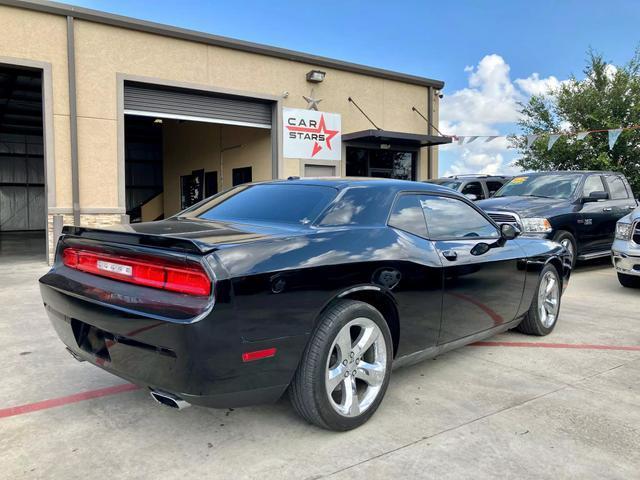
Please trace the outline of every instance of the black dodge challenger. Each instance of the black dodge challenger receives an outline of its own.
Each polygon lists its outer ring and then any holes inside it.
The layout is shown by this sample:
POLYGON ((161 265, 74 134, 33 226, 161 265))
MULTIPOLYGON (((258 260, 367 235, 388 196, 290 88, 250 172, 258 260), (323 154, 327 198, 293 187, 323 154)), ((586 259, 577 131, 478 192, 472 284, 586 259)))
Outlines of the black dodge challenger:
POLYGON ((363 424, 376 411, 387 389, 392 367, 408 364, 513 328, 529 334, 546 335, 552 331, 558 319, 561 297, 570 276, 570 259, 564 246, 548 240, 518 237, 517 226, 499 225, 462 195, 437 185, 403 181, 367 179, 293 179, 242 185, 207 199, 169 219, 102 230, 66 227, 58 243, 54 267, 39 280, 45 308, 58 335, 77 359, 86 360, 149 390, 157 401, 178 408, 192 404, 216 407, 234 407, 278 400, 287 389, 295 409, 308 421, 327 429, 348 430, 363 424))

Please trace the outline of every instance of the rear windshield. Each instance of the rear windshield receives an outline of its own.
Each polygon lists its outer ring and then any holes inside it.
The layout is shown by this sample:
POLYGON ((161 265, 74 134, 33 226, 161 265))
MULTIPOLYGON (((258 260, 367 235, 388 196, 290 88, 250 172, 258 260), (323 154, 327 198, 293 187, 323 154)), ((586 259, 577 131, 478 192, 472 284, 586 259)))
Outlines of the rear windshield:
POLYGON ((493 197, 522 196, 527 196, 548 198, 567 199, 572 196, 581 178, 582 174, 551 174, 547 175, 524 175, 515 177, 502 187, 493 197))
POLYGON ((242 223, 265 223, 310 224, 324 210, 337 194, 337 189, 330 187, 312 185, 272 184, 257 184, 240 186, 216 196, 209 201, 195 208, 184 213, 183 216, 200 218, 208 220, 235 221, 242 223))

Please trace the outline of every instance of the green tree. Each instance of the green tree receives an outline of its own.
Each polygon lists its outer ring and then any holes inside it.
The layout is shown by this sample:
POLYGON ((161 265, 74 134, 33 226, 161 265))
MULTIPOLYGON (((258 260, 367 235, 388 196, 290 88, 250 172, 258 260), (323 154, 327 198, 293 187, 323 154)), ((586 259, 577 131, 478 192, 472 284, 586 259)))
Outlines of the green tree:
POLYGON ((525 137, 511 136, 511 146, 518 149, 522 155, 515 164, 529 171, 562 170, 611 170, 624 173, 631 184, 635 194, 640 194, 640 130, 627 130, 622 132, 613 149, 609 149, 607 132, 590 133, 584 140, 578 140, 574 135, 581 131, 630 127, 640 125, 640 48, 626 65, 616 66, 606 62, 601 55, 592 51, 588 51, 588 63, 584 71, 584 79, 580 80, 573 76, 559 87, 542 95, 531 97, 528 103, 520 103, 522 119, 519 124, 524 133, 541 135, 529 149, 525 137), (549 132, 564 133, 551 149, 547 149, 549 132))

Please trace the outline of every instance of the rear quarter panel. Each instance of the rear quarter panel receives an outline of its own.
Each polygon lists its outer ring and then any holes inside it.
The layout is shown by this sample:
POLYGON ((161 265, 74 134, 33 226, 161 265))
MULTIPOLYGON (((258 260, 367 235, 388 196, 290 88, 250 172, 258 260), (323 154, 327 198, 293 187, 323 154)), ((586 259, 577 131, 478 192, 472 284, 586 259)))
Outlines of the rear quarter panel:
POLYGON ((381 268, 400 272, 401 279, 397 286, 382 290, 395 302, 401 321, 401 344, 398 352, 417 350, 437 341, 440 323, 442 280, 441 264, 431 242, 388 227, 352 228, 320 230, 312 234, 243 245, 217 251, 215 255, 227 271, 231 281, 235 314, 240 324, 240 331, 245 341, 256 341, 293 335, 308 335, 313 329, 322 310, 342 293, 350 289, 374 284, 374 278, 381 268))

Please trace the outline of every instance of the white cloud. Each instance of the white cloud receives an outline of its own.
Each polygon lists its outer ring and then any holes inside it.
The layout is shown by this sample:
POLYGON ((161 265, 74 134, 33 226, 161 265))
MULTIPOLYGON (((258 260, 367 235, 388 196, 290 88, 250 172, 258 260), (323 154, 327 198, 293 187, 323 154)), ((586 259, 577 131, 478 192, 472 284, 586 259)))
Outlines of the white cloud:
MULTIPOLYGON (((468 73, 468 86, 444 97, 440 107, 440 129, 443 133, 453 135, 496 135, 515 132, 519 114, 518 102, 524 102, 532 95, 546 94, 549 89, 557 88, 562 82, 552 75, 542 79, 538 73, 533 73, 525 78, 518 78, 512 81, 510 77, 510 67, 500 55, 492 54, 483 57, 476 67, 467 66, 463 70, 468 73)), ((468 173, 517 173, 518 169, 512 166, 515 152, 508 149, 507 138, 501 137, 485 144, 485 138, 480 138, 469 144, 458 145, 455 143, 441 148, 442 158, 454 157, 454 162, 445 170, 444 175, 468 173)))
POLYGON ((517 79, 513 82, 526 94, 530 95, 546 95, 549 91, 558 89, 562 82, 558 80, 555 76, 550 76, 546 78, 540 78, 538 73, 533 73, 532 75, 524 79, 517 79))

